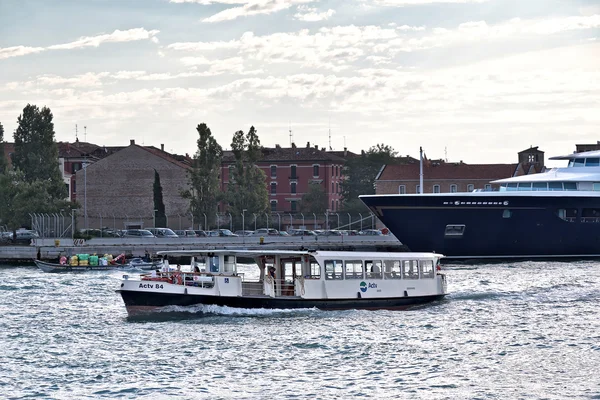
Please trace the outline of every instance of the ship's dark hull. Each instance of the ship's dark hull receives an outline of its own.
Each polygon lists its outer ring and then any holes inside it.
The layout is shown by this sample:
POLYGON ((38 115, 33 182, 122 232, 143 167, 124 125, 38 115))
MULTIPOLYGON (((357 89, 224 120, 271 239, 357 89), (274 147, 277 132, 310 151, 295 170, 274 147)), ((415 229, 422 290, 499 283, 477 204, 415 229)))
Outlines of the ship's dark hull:
POLYGON ((473 259, 478 258, 521 258, 600 257, 600 218, 580 218, 583 212, 590 213, 593 209, 600 210, 600 197, 569 196, 567 192, 560 196, 545 196, 538 194, 530 196, 517 195, 511 196, 510 192, 491 195, 469 193, 461 194, 433 195, 361 196, 361 200, 369 207, 395 236, 412 251, 420 252, 433 251, 444 254, 447 258, 473 259), (462 235, 447 235, 447 225, 465 225, 462 235), (574 218, 560 218, 560 210, 576 210, 574 218))
POLYGON ((362 298, 348 299, 329 299, 325 300, 303 299, 299 297, 282 297, 254 296, 235 297, 188 294, 160 293, 139 291, 119 290, 129 314, 137 314, 152 311, 160 307, 177 306, 212 305, 251 309, 259 308, 270 309, 291 309, 314 308, 325 310, 356 309, 403 309, 443 299, 444 294, 425 296, 403 297, 397 298, 362 298))

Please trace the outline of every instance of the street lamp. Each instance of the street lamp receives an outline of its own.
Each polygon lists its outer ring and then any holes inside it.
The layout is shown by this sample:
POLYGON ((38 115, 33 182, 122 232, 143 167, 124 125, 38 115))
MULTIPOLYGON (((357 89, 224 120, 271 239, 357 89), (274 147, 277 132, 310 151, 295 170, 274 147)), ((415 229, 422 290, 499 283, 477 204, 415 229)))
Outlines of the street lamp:
POLYGON ((340 218, 338 213, 336 211, 335 215, 337 216, 337 229, 339 229, 340 223, 340 218))
POLYGON ((276 213, 278 217, 278 230, 281 231, 281 217, 280 213, 276 212, 278 213, 276 213))
POLYGON ((203 229, 206 231, 207 229, 207 217, 206 213, 203 213, 204 217, 204 223, 205 221, 203 229))
POLYGON ((254 219, 254 228, 256 229, 254 229, 256 232, 257 228, 257 214, 255 213, 253 213, 254 219))
POLYGON ((364 230, 363 229, 363 217, 361 213, 359 213, 360 219, 360 231, 364 230))
POLYGON ((325 214, 326 220, 325 229, 329 229, 329 227, 328 214, 330 213, 326 212, 325 214))
POLYGON ((313 213, 314 221, 314 227, 315 231, 317 229, 316 220, 316 215, 317 214, 313 213))
POLYGON ((248 209, 243 209, 242 212, 242 232, 243 242, 245 245, 245 213, 247 210, 248 209))
POLYGON ((349 218, 348 230, 351 230, 352 229, 352 225, 351 214, 349 213, 347 213, 349 218))
POLYGON ((268 230, 269 227, 269 218, 268 213, 265 213, 266 219, 266 226, 268 230))
POLYGON ((305 218, 303 213, 301 213, 302 219, 302 229, 305 229, 305 218))
POLYGON ((293 229, 293 218, 291 213, 289 213, 290 219, 290 229, 293 229))

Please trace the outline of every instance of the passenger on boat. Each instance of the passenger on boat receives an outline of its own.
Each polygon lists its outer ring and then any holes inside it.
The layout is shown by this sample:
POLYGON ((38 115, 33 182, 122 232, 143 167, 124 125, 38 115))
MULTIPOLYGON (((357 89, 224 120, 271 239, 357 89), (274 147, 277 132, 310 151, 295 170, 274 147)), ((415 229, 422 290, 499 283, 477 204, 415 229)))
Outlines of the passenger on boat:
POLYGON ((198 266, 196 265, 194 268, 194 272, 196 273, 200 273, 200 270, 198 266))

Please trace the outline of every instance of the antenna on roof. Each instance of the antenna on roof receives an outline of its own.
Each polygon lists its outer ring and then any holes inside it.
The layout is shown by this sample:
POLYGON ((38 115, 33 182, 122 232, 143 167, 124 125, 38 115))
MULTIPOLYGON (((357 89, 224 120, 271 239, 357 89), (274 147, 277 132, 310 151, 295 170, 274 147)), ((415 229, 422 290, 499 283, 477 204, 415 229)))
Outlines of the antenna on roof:
POLYGON ((447 152, 447 148, 445 145, 445 151, 444 149, 445 153, 445 162, 448 162, 447 152))
POLYGON ((289 123, 289 134, 290 142, 290 146, 292 146, 293 140, 293 138, 291 126, 291 120, 289 123))
POLYGON ((78 142, 78 132, 77 123, 75 126, 76 138, 76 142, 78 142))
POLYGON ((84 142, 87 142, 87 126, 84 126, 84 142))
POLYGON ((330 117, 329 119, 329 127, 328 131, 329 137, 329 150, 332 151, 331 140, 331 134, 330 121, 330 117))

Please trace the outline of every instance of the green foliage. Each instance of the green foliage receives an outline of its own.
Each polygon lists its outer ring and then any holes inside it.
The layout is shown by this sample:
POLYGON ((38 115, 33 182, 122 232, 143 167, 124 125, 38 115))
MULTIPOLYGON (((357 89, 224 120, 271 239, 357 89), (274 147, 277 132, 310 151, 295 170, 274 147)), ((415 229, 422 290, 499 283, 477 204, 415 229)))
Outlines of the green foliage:
POLYGON ((205 123, 200 123, 196 129, 199 135, 197 142, 197 151, 194 157, 192 167, 188 175, 190 189, 182 192, 183 197, 190 200, 190 210, 196 220, 203 220, 206 214, 208 225, 214 222, 218 204, 220 200, 220 183, 219 179, 223 150, 212 135, 211 131, 205 123))
POLYGON ((49 108, 45 107, 40 110, 37 106, 28 104, 18 118, 18 126, 14 134, 15 151, 12 159, 14 168, 23 172, 24 180, 31 183, 37 181, 50 183, 46 187, 51 198, 60 199, 67 197, 67 191, 62 179, 58 161, 58 148, 54 139, 54 133, 53 116, 49 108))
POLYGON ((381 144, 372 147, 366 152, 363 151, 359 157, 348 159, 344 167, 344 175, 348 178, 341 183, 341 192, 343 200, 343 211, 352 213, 363 212, 367 209, 358 198, 359 195, 375 194, 375 178, 383 166, 387 164, 392 164, 396 162, 396 158, 397 152, 390 146, 381 144))
POLYGON ((6 172, 7 164, 7 160, 5 159, 4 150, 4 129, 2 124, 0 122, 0 174, 2 174, 6 172))
POLYGON ((155 218, 155 227, 166 227, 166 219, 165 206, 163 200, 162 186, 161 186, 159 173, 155 168, 154 173, 153 195, 154 203, 153 201, 154 207, 153 211, 155 218))
MULTIPOLYGON (((249 216, 253 214, 262 214, 269 208, 268 197, 268 192, 265 184, 267 175, 254 164, 261 158, 261 148, 256 129, 252 126, 245 137, 243 131, 235 132, 231 144, 233 153, 235 157, 235 167, 232 171, 227 189, 226 197, 229 207, 229 211, 237 225, 243 220, 242 215, 249 216)), ((251 218, 246 218, 244 222, 249 222, 251 218)))
POLYGON ((300 211, 302 212, 319 214, 324 213, 328 206, 328 201, 327 194, 321 184, 311 183, 309 186, 308 191, 302 197, 300 205, 300 211))
POLYGON ((48 181, 39 181, 29 182, 25 181, 23 173, 17 170, 8 172, 0 175, 0 224, 6 225, 11 229, 16 229, 30 223, 30 213, 53 213, 62 210, 69 210, 71 207, 71 203, 64 199, 57 199, 51 195, 51 190, 52 182, 48 181))

